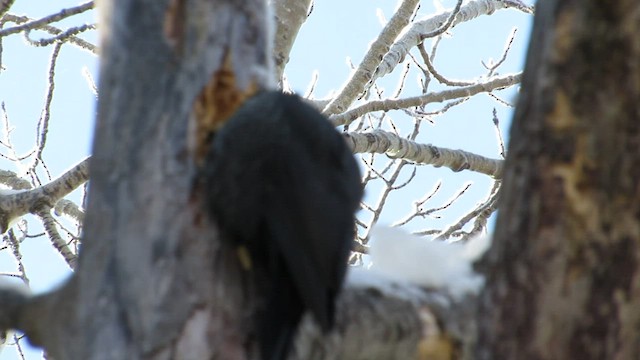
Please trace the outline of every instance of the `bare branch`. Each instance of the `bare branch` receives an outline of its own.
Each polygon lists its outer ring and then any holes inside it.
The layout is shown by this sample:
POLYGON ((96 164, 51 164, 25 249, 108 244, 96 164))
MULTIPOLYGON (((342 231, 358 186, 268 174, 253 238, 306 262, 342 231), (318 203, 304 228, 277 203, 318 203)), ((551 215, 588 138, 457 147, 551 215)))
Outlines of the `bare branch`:
POLYGON ((275 62, 276 79, 280 80, 284 72, 284 69, 289 60, 289 55, 293 46, 293 44, 302 25, 306 21, 310 6, 312 0, 273 0, 272 5, 275 11, 276 29, 274 40, 274 47, 273 51, 275 62))
POLYGON ((437 71, 434 66, 424 46, 424 42, 417 45, 418 48, 424 63, 429 71, 439 82, 448 86, 466 86, 473 85, 475 82, 456 81, 450 80, 446 78, 437 71))
MULTIPOLYGON (((447 21, 452 12, 445 12, 413 23, 410 29, 404 33, 402 37, 393 44, 382 60, 372 77, 372 81, 389 73, 400 63, 402 62, 411 49, 423 41, 426 35, 429 35, 439 28, 447 21)), ((482 15, 488 15, 492 14, 497 10, 508 8, 518 8, 517 3, 512 1, 492 0, 472 0, 460 8, 451 25, 452 28, 461 23, 470 21, 482 15)))
POLYGON ((496 133, 498 144, 500 150, 500 154, 503 159, 506 157, 506 154, 504 142, 503 138, 502 133, 499 126, 499 118, 498 118, 496 109, 494 108, 492 113, 493 115, 493 122, 496 133))
POLYGON ((75 221, 79 223, 83 223, 85 213, 78 205, 71 201, 66 199, 62 199, 57 202, 54 209, 55 213, 57 216, 66 215, 70 217, 75 221))
POLYGON ((33 188, 29 181, 19 177, 15 172, 7 170, 0 169, 0 184, 6 185, 8 187, 12 189, 19 190, 27 190, 33 188))
POLYGON ((492 76, 497 68, 505 62, 514 40, 518 29, 514 28, 511 32, 508 38, 502 55, 500 59, 496 62, 491 61, 488 65, 482 62, 483 66, 489 70, 488 76, 492 76))
MULTIPOLYGON (((64 9, 56 13, 37 20, 30 21, 17 26, 0 30, 0 37, 22 32, 28 30, 39 29, 51 23, 56 22, 69 17, 86 11, 91 9, 95 6, 93 0, 75 7, 64 9)), ((6 18, 2 20, 12 20, 6 18)))
POLYGON ((447 31, 448 29, 452 27, 453 22, 455 18, 459 12, 462 4, 462 0, 458 0, 454 9, 450 12, 448 17, 444 24, 438 28, 428 33, 422 35, 422 40, 429 38, 435 37, 441 35, 447 31))
POLYGON ((4 233, 8 230, 10 222, 14 219, 34 211, 43 204, 53 207, 57 201, 71 192, 88 180, 89 175, 88 170, 89 159, 86 159, 60 177, 43 186, 34 189, 0 196, 0 231, 4 233))
MULTIPOLYGON (((50 114, 50 109, 55 87, 55 68, 62 45, 62 43, 56 43, 50 61, 48 75, 48 79, 45 103, 40 119, 37 125, 36 154, 33 164, 30 167, 31 172, 35 174, 35 169, 38 164, 43 162, 42 156, 46 143, 49 126, 50 114)), ((46 173, 50 176, 48 169, 46 173)))
MULTIPOLYGON (((35 150, 31 150, 25 155, 18 155, 16 152, 11 139, 11 133, 13 129, 10 125, 8 113, 5 106, 4 102, 0 103, 0 108, 3 112, 2 121, 4 125, 4 139, 0 143, 1 145, 5 147, 10 151, 11 155, 7 155, 0 153, 0 156, 5 158, 13 162, 19 162, 31 156, 35 153, 35 150)), ((29 183, 25 189, 32 187, 29 183)))
POLYGON ((3 237, 5 242, 8 244, 17 263, 18 269, 18 274, 15 275, 20 278, 25 285, 29 286, 29 279, 26 274, 26 270, 22 261, 22 255, 20 251, 20 244, 24 238, 24 234, 21 239, 17 238, 13 230, 9 230, 3 237))
POLYGON ((484 92, 490 92, 512 86, 519 83, 521 78, 521 74, 516 74, 497 77, 487 81, 463 87, 437 92, 431 92, 424 95, 395 100, 396 99, 376 100, 365 103, 355 108, 338 115, 329 116, 335 126, 348 124, 352 121, 370 112, 395 110, 418 106, 422 106, 431 103, 468 97, 484 92))
POLYGON ((405 83, 408 75, 411 68, 410 64, 407 64, 404 69, 402 73, 400 81, 398 85, 398 87, 391 97, 392 98, 398 98, 400 95, 405 86, 405 83))
POLYGON ((31 30, 25 31, 25 36, 30 45, 41 47, 50 45, 55 42, 64 42, 78 34, 90 30, 96 30, 96 24, 85 24, 75 27, 73 27, 55 36, 48 38, 37 40, 32 40, 29 36, 31 30))
POLYGON ((477 219, 472 230, 461 240, 465 240, 476 235, 486 227, 486 222, 489 216, 495 212, 497 208, 497 202, 501 181, 495 181, 488 197, 485 201, 466 214, 455 223, 439 234, 434 240, 447 240, 455 233, 462 230, 463 227, 470 221, 475 218, 477 219))
MULTIPOLYGON (((368 206, 364 208, 372 212, 373 217, 369 223, 372 224, 376 224, 381 216, 382 212, 385 207, 386 202, 389 197, 391 192, 395 190, 393 185, 397 180, 401 172, 405 165, 409 164, 406 160, 401 160, 397 162, 389 179, 384 179, 380 174, 379 176, 383 181, 385 183, 384 188, 378 199, 376 204, 373 206, 368 206)), ((370 238, 370 232, 373 227, 369 226, 368 227, 365 234, 362 239, 362 244, 367 244, 370 238)))
POLYGON ((502 174, 503 160, 492 159, 461 150, 455 150, 438 147, 428 144, 420 144, 383 130, 375 130, 368 133, 349 133, 345 134, 348 144, 354 153, 384 153, 393 158, 399 158, 420 163, 432 165, 436 167, 446 166, 455 172, 463 170, 469 170, 485 174, 495 178, 500 178, 502 174))
POLYGON ((77 262, 77 255, 72 252, 69 248, 66 241, 63 240, 57 228, 55 221, 50 212, 51 207, 42 203, 41 205, 35 209, 35 214, 41 219, 48 237, 56 249, 63 257, 70 268, 75 269, 77 262))
POLYGON ((377 39, 373 42, 364 58, 358 67, 352 74, 346 85, 341 89, 339 94, 327 105, 323 112, 328 115, 340 113, 346 110, 351 104, 364 90, 366 85, 372 78, 372 76, 382 57, 389 49, 392 43, 400 33, 409 23, 411 17, 415 10, 420 0, 403 0, 396 12, 380 33, 377 39))
POLYGON ((433 189, 429 192, 422 198, 418 200, 414 201, 414 211, 403 219, 402 219, 391 225, 391 227, 397 227, 404 226, 412 220, 417 217, 424 217, 430 214, 425 211, 426 210, 422 210, 422 206, 434 196, 440 190, 442 183, 441 181, 438 181, 433 189))
MULTIPOLYGON (((96 45, 92 44, 91 43, 76 36, 70 36, 72 37, 65 38, 64 41, 89 51, 95 55, 96 55, 98 50, 96 45)), ((5 14, 5 16, 0 20, 0 24, 7 22, 13 22, 19 24, 23 24, 34 20, 30 18, 25 16, 18 16, 11 14, 5 14)), ((58 35, 63 33, 64 31, 56 27, 50 25, 46 25, 38 29, 46 32, 53 35, 58 35)))

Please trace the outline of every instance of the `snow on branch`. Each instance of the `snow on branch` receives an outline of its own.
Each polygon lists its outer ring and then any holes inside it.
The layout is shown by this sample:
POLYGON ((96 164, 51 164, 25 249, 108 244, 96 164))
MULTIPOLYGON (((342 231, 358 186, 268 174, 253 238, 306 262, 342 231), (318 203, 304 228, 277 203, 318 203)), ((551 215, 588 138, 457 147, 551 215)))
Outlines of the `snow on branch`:
POLYGON ((490 92, 512 86, 519 83, 521 79, 521 73, 492 78, 489 80, 472 85, 436 92, 432 92, 418 96, 399 99, 376 100, 367 102, 357 107, 338 115, 333 115, 329 118, 335 126, 342 125, 351 123, 354 120, 368 113, 376 111, 385 111, 403 109, 411 107, 422 106, 432 103, 468 97, 484 92, 490 92))
MULTIPOLYGON (((439 14, 430 16, 425 19, 414 22, 410 28, 394 43, 384 57, 372 76, 371 82, 378 78, 390 73, 397 65, 403 61, 405 57, 412 48, 423 42, 425 38, 443 25, 451 15, 451 11, 439 14)), ((452 28, 461 23, 470 21, 482 15, 489 15, 500 9, 509 8, 515 8, 525 11, 522 4, 517 1, 489 0, 475 0, 469 2, 460 8, 451 25, 452 28)))
POLYGON ((396 281, 403 281, 429 288, 444 289, 455 298, 459 299, 465 295, 477 293, 484 284, 484 278, 473 270, 473 264, 488 248, 490 244, 490 238, 486 236, 480 236, 465 243, 449 243, 441 241, 433 241, 407 233, 398 228, 376 225, 372 230, 372 239, 370 243, 371 266, 370 271, 396 281))
POLYGON ((503 164, 503 160, 486 158, 482 156, 461 150, 454 150, 435 146, 428 144, 421 144, 401 137, 396 134, 382 130, 375 130, 367 133, 358 133, 352 132, 345 134, 348 144, 354 153, 384 153, 393 158, 400 158, 418 163, 427 164, 437 167, 445 166, 456 172, 463 170, 469 170, 481 173, 497 178, 501 177, 503 164))
MULTIPOLYGON (((484 284, 484 277, 473 270, 472 265, 490 246, 490 238, 485 236, 474 239, 464 244, 432 241, 408 234, 397 228, 376 226, 373 230, 371 265, 368 269, 360 266, 350 267, 347 276, 347 283, 338 303, 338 331, 343 342, 337 346, 338 336, 332 336, 323 342, 325 353, 339 354, 338 358, 379 359, 448 359, 459 358, 460 351, 468 352, 468 343, 472 345, 478 330, 473 320, 476 315, 476 294, 484 284), (353 339, 357 339, 356 345, 349 342, 353 339)), ((306 342, 298 341, 296 350, 306 347, 301 345, 313 342, 315 338, 308 325, 309 321, 304 321, 300 330, 306 342)), ((312 358, 308 356, 297 356, 305 359, 312 358)), ((297 353, 307 355, 310 351, 297 353)), ((320 350, 315 346, 316 353, 320 350)))

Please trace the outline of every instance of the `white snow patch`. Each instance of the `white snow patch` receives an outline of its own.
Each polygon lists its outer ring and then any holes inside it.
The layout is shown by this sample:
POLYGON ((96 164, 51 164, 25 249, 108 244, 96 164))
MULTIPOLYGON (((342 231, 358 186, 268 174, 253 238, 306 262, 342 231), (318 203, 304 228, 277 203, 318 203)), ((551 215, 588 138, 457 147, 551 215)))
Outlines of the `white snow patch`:
POLYGON ((474 239, 465 244, 430 241, 408 233, 398 228, 377 225, 372 229, 370 247, 371 264, 370 270, 396 281, 407 281, 424 287, 435 288, 446 288, 454 298, 459 298, 468 293, 477 293, 484 284, 484 278, 473 270, 472 263, 482 255, 490 245, 490 240, 488 236, 474 239))

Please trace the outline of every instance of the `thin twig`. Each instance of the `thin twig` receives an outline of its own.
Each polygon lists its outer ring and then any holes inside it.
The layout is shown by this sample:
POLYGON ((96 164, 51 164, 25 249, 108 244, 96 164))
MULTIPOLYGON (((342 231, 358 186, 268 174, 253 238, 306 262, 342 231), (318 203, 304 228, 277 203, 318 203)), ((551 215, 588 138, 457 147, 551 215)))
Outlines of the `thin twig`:
MULTIPOLYGON (((97 55, 98 50, 97 46, 87 41, 76 36, 72 36, 64 40, 65 42, 79 47, 90 52, 95 55, 97 55)), ((18 16, 11 14, 6 14, 0 21, 0 26, 7 22, 11 22, 19 24, 23 24, 34 20, 30 18, 25 16, 18 16)), ((49 25, 44 26, 37 29, 48 33, 53 35, 57 35, 65 32, 59 28, 49 25)), ((1 36, 0 40, 2 40, 1 36)))
POLYGON ((427 33, 421 35, 421 40, 423 41, 427 38, 435 37, 440 35, 447 31, 452 25, 457 15, 460 11, 461 6, 463 1, 462 0, 458 0, 455 7, 454 7, 445 23, 439 28, 427 33))
POLYGON ((63 257, 68 265, 72 270, 75 269, 77 261, 77 255, 73 254, 66 243, 62 238, 59 233, 54 219, 50 213, 51 208, 47 205, 43 205, 36 209, 35 208, 35 213, 41 220, 47 234, 54 247, 63 257))
POLYGON ((427 53, 423 42, 417 46, 424 62, 427 68, 432 75, 441 83, 450 86, 466 86, 473 85, 475 82, 463 81, 455 81, 447 79, 436 70, 428 54, 427 53))
POLYGON ((381 57, 386 53, 395 39, 409 23, 420 0, 403 0, 395 13, 383 29, 376 40, 371 44, 367 53, 358 67, 353 73, 345 86, 341 89, 339 94, 327 105, 323 112, 328 115, 340 113, 346 110, 357 97, 364 92, 367 84, 371 79, 374 71, 380 62, 381 57))
POLYGON ((423 106, 431 103, 469 97, 480 93, 492 91, 505 88, 520 83, 521 78, 521 74, 512 74, 492 79, 472 85, 438 92, 431 92, 423 95, 401 99, 395 99, 375 100, 367 102, 357 107, 338 115, 333 115, 329 118, 335 126, 347 124, 365 114, 376 111, 386 111, 402 109, 417 106, 423 106))
MULTIPOLYGON (((44 165, 42 156, 46 143, 49 126, 51 102, 52 103, 55 86, 55 69, 60 51, 63 43, 56 43, 50 60, 48 75, 48 79, 45 102, 40 119, 37 125, 37 131, 36 146, 37 150, 33 165, 30 168, 32 176, 37 177, 35 169, 40 162, 44 165)), ((48 178, 51 179, 51 175, 45 165, 45 168, 48 178)))
POLYGON ((50 45, 56 42, 66 42, 68 39, 88 30, 95 30, 96 28, 95 24, 84 24, 84 25, 73 27, 55 36, 38 40, 31 40, 30 35, 31 30, 25 30, 25 37, 28 43, 34 46, 38 47, 42 47, 50 45))
POLYGON ((30 21, 13 27, 0 30, 0 37, 18 33, 32 29, 39 29, 48 24, 62 20, 69 17, 90 10, 95 6, 93 1, 88 2, 75 7, 63 9, 58 12, 37 20, 30 21))

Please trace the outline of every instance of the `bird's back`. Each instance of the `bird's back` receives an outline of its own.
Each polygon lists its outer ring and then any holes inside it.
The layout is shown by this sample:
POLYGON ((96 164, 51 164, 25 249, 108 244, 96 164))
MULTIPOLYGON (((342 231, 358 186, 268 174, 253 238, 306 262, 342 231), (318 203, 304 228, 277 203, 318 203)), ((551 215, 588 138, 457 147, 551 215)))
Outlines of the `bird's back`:
POLYGON ((263 357, 270 360, 284 359, 303 312, 309 310, 323 330, 328 331, 333 326, 335 311, 335 299, 342 286, 354 233, 354 214, 358 207, 362 192, 359 169, 343 138, 319 112, 295 96, 272 92, 266 92, 249 99, 215 136, 206 172, 210 190, 209 199, 211 210, 225 237, 235 244, 246 246, 258 271, 264 272, 267 280, 267 301, 260 317, 259 333, 263 357))

